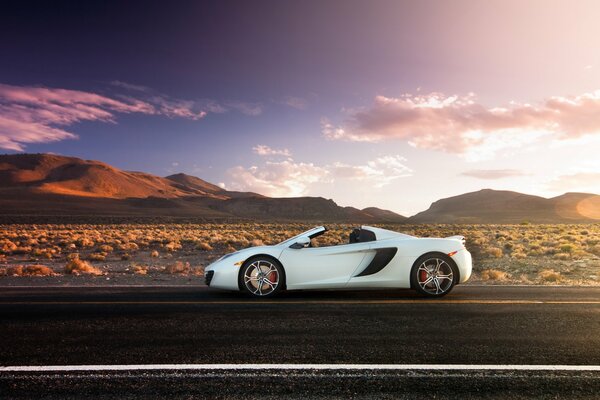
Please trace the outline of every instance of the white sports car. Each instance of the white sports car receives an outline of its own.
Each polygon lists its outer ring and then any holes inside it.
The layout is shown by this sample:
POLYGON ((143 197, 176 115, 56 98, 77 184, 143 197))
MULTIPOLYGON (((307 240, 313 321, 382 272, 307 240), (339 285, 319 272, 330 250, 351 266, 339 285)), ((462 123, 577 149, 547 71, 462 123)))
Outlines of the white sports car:
POLYGON ((444 238, 420 238, 384 229, 367 226, 355 229, 349 235, 349 243, 324 247, 312 247, 311 240, 327 232, 325 227, 319 226, 275 245, 252 247, 225 255, 208 266, 205 271, 205 280, 208 287, 246 292, 251 295, 261 297, 272 296, 283 290, 323 289, 412 288, 427 296, 442 296, 450 292, 455 285, 469 280, 472 269, 472 256, 466 249, 463 235, 444 238))

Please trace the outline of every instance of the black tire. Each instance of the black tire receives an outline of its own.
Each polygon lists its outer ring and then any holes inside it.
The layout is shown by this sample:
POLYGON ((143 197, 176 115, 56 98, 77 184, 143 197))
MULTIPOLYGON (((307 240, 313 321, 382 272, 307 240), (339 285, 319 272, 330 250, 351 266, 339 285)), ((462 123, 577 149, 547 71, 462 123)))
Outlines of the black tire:
POLYGON ((283 290, 285 286, 285 272, 280 262, 272 257, 266 256, 257 256, 249 259, 241 266, 238 278, 238 283, 240 290, 253 297, 260 298, 273 297, 283 290))
POLYGON ((458 280, 458 270, 454 261, 448 255, 441 253, 427 253, 419 258, 414 264, 411 271, 411 287, 421 294, 430 297, 441 297, 446 295, 451 292, 458 280))

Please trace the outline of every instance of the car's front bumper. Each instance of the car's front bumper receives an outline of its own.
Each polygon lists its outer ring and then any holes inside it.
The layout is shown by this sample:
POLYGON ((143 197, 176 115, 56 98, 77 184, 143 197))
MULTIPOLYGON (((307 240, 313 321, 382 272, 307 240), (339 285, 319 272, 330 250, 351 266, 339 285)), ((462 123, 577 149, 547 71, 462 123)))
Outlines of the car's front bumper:
POLYGON ((205 280, 207 285, 212 288, 231 290, 239 290, 238 281, 240 265, 236 265, 228 259, 227 259, 208 266, 205 272, 205 280), (206 279, 210 274, 210 280, 206 279))

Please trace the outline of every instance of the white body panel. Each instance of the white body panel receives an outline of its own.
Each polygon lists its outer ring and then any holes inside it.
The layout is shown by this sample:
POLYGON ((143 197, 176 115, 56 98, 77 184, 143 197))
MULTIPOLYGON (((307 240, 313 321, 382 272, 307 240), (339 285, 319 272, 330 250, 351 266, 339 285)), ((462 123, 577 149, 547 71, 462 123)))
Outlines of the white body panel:
POLYGON ((362 243, 323 247, 296 249, 288 248, 284 249, 279 260, 285 267, 287 287, 289 290, 298 289, 325 288, 343 288, 356 270, 365 267, 372 258, 369 243, 362 243))
POLYGON ((461 235, 448 238, 420 238, 379 228, 364 226, 362 230, 367 230, 375 234, 375 240, 334 246, 298 248, 291 247, 300 237, 307 236, 311 238, 325 232, 325 227, 317 227, 276 245, 255 247, 228 254, 207 267, 206 271, 214 271, 209 287, 232 290, 239 290, 238 281, 240 266, 247 260, 255 256, 269 256, 279 261, 285 272, 285 283, 288 290, 306 289, 347 288, 411 288, 410 275, 416 260, 424 254, 435 252, 449 255, 455 263, 459 274, 458 284, 468 280, 471 274, 472 266, 471 256, 464 246, 464 239, 461 235), (375 260, 377 253, 386 253, 392 257, 388 260, 375 260))

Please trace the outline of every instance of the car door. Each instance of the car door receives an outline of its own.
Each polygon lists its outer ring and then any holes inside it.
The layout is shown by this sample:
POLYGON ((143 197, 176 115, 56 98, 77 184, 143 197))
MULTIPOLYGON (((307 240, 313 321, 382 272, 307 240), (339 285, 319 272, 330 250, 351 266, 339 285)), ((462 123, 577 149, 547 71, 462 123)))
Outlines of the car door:
POLYGON ((284 267, 286 275, 286 284, 289 289, 338 288, 345 286, 354 272, 362 266, 369 251, 370 243, 354 243, 350 244, 314 248, 310 247, 297 249, 289 247, 283 250, 280 260, 284 267))

